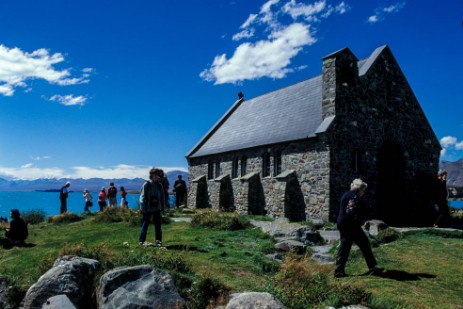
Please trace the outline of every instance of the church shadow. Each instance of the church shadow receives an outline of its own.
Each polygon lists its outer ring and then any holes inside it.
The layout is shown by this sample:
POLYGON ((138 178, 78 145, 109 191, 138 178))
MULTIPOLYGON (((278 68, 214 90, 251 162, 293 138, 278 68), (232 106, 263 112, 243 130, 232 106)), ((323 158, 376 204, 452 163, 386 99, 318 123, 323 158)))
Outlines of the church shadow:
MULTIPOLYGON (((424 273, 410 273, 405 271, 399 270, 386 270, 382 272, 377 274, 375 274, 371 276, 382 277, 380 278, 390 279, 398 281, 416 281, 420 280, 424 278, 427 279, 431 279, 436 277, 436 275, 424 273)), ((365 273, 360 274, 357 276, 367 276, 371 275, 368 271, 365 273)))

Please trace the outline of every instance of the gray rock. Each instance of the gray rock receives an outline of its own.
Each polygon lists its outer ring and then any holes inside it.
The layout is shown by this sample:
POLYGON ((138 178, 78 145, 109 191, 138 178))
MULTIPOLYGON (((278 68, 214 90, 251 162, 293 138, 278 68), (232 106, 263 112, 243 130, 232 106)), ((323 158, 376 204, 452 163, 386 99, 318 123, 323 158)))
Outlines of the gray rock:
POLYGON ((378 235, 379 232, 388 228, 388 225, 382 221, 380 220, 370 220, 366 222, 363 227, 370 235, 374 236, 378 235))
POLYGON ((66 295, 58 295, 52 297, 48 299, 42 307, 42 309, 76 309, 76 308, 66 295))
POLYGON ((40 277, 38 281, 28 289, 21 307, 28 308, 42 308, 48 299, 54 296, 63 294, 67 296, 72 303, 77 307, 83 307, 90 298, 91 293, 91 289, 96 272, 100 269, 100 264, 97 260, 83 258, 75 256, 63 256, 55 261, 53 267, 40 277))
POLYGON ((13 308, 9 305, 8 297, 9 287, 6 281, 6 278, 0 275, 0 308, 9 309, 13 308))
POLYGON ((276 244, 275 247, 276 249, 288 252, 289 251, 293 251, 297 253, 298 254, 302 254, 306 252, 307 247, 304 243, 297 241, 289 239, 288 240, 284 240, 276 244))
POLYGON ((232 294, 232 297, 226 307, 226 309, 285 309, 285 306, 276 298, 272 295, 268 293, 247 292, 245 293, 238 293, 232 294))
POLYGON ((124 309, 141 308, 146 309, 153 308, 183 308, 185 304, 184 300, 180 297, 171 277, 168 273, 154 268, 148 265, 142 265, 133 267, 122 267, 114 269, 104 274, 100 279, 97 295, 98 308, 103 309, 124 309))

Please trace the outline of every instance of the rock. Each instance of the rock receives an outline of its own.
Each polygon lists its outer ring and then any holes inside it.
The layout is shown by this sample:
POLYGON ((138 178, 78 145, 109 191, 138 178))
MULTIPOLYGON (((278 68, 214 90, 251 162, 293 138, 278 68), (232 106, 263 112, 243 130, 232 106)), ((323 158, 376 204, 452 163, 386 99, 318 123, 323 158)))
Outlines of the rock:
POLYGON ((129 308, 181 308, 186 304, 180 296, 169 273, 153 268, 147 264, 133 267, 120 267, 112 270, 104 274, 100 279, 97 295, 98 308, 103 309, 116 308, 120 309, 129 308))
POLYGON ((22 307, 27 308, 41 308, 47 301, 51 297, 63 294, 67 296, 72 303, 78 308, 82 308, 86 306, 91 298, 91 290, 95 274, 100 268, 100 264, 98 261, 75 256, 63 256, 55 261, 53 267, 40 277, 38 281, 29 288, 22 303, 22 307))
POLYGON ((382 221, 380 220, 370 220, 366 222, 363 227, 370 235, 374 236, 378 235, 379 232, 388 228, 388 225, 382 221))
POLYGON ((276 244, 275 247, 276 249, 288 252, 289 251, 293 251, 297 253, 298 254, 302 254, 306 252, 307 247, 304 243, 297 241, 289 239, 288 240, 284 240, 276 244))
POLYGON ((42 309, 76 309, 76 308, 66 295, 58 295, 52 297, 48 299, 42 307, 42 309))
POLYGON ((234 293, 226 307, 226 309, 285 309, 285 306, 276 298, 272 295, 268 293, 248 292, 243 293, 234 293))
POLYGON ((6 281, 6 278, 0 275, 0 308, 9 309, 11 309, 12 308, 9 303, 8 298, 9 287, 6 281))

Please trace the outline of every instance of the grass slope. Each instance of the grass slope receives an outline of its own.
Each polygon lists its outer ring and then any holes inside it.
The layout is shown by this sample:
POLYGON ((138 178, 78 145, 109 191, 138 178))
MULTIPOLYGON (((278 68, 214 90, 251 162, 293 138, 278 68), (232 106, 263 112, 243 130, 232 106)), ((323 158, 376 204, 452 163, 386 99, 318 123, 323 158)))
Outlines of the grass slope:
MULTIPOLYGON (((168 270, 173 273, 182 296, 190 299, 189 308, 205 308, 204 303, 198 303, 199 296, 194 292, 205 288, 195 289, 194 285, 205 282, 223 290, 215 296, 215 305, 225 302, 228 292, 253 291, 281 291, 285 289, 289 300, 284 303, 289 308, 315 308, 327 305, 339 305, 342 301, 326 295, 317 303, 309 305, 299 305, 291 300, 307 294, 304 290, 307 275, 318 278, 310 282, 327 282, 330 292, 338 295, 344 291, 362 291, 372 297, 359 297, 359 302, 372 308, 463 308, 463 285, 460 278, 463 273, 463 233, 443 234, 428 231, 409 233, 397 240, 374 249, 379 264, 387 269, 382 277, 356 275, 338 280, 332 279, 332 266, 320 272, 312 264, 309 275, 304 271, 290 272, 291 267, 311 264, 310 258, 306 256, 292 257, 290 262, 285 261, 280 271, 265 255, 273 246, 272 239, 261 233, 258 229, 250 227, 244 229, 232 231, 195 227, 188 223, 182 222, 163 225, 163 239, 167 250, 139 246, 137 240, 140 227, 127 222, 105 223, 96 222, 93 216, 78 222, 58 224, 54 223, 43 223, 31 226, 28 242, 36 246, 0 250, 0 274, 6 277, 9 282, 14 284, 18 294, 22 295, 53 263, 59 255, 76 254, 100 260, 105 270, 118 266, 148 264, 168 270)), ((360 274, 366 271, 366 266, 360 252, 353 249, 346 271, 351 274, 360 274)), ((154 242, 154 227, 150 227, 147 240, 154 242)))

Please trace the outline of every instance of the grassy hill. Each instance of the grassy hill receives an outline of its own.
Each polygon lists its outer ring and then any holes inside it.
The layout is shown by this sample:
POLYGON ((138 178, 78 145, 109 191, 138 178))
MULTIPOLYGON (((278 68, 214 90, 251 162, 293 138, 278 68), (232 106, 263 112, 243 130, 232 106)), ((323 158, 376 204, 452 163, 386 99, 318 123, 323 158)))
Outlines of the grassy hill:
MULTIPOLYGON (((180 293, 187 301, 189 308, 203 308, 226 303, 228 293, 244 291, 266 291, 274 294, 283 301, 288 308, 322 308, 329 305, 339 307, 343 305, 361 303, 371 308, 463 308, 463 287, 461 283, 463 247, 463 231, 440 231, 433 229, 406 233, 394 241, 383 244, 373 249, 378 261, 387 271, 381 277, 361 275, 367 270, 360 252, 353 250, 348 264, 347 273, 358 274, 342 279, 333 279, 333 266, 319 266, 312 261, 309 254, 302 256, 288 254, 282 265, 267 258, 266 254, 273 251, 273 240, 259 230, 247 224, 249 218, 233 214, 202 213, 193 217, 193 225, 185 222, 173 222, 163 225, 163 238, 167 250, 140 246, 137 241, 139 229, 139 218, 135 212, 120 213, 107 213, 94 216, 66 218, 38 224, 30 226, 29 247, 15 247, 9 250, 0 249, 0 272, 13 286, 11 298, 18 301, 30 285, 36 282, 40 275, 50 268, 53 262, 59 255, 74 254, 99 260, 105 271, 117 266, 147 264, 167 270, 172 273, 180 293)), ((148 230, 148 241, 154 241, 154 228, 148 230)))

